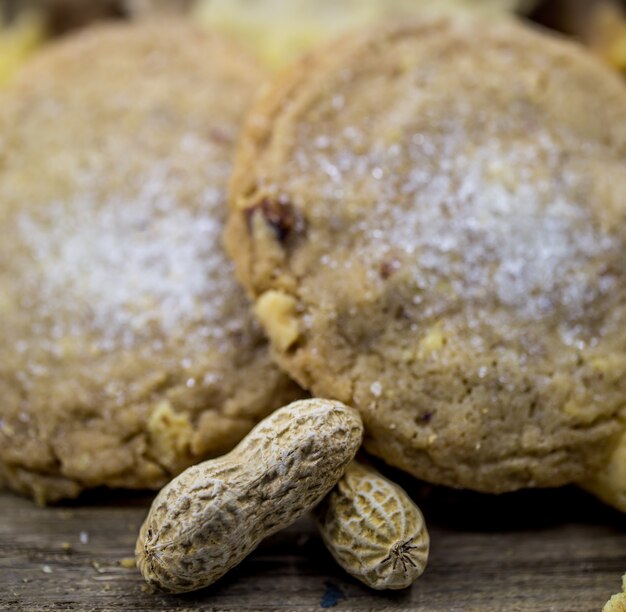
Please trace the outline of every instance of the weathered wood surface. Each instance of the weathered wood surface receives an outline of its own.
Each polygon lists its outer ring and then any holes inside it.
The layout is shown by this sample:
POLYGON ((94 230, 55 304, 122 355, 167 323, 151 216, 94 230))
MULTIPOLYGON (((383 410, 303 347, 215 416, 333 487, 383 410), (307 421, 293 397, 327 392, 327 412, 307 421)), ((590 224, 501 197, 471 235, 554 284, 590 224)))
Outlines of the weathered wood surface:
POLYGON ((496 497, 416 487, 410 492, 421 504, 429 525, 432 544, 430 563, 424 576, 408 591, 387 594, 372 592, 342 573, 323 547, 308 518, 266 541, 238 568, 213 587, 196 594, 174 597, 148 592, 137 570, 119 563, 132 555, 137 532, 151 498, 140 494, 96 493, 70 504, 44 509, 8 492, 0 492, 0 609, 31 611, 60 610, 111 611, 212 610, 317 610, 331 607, 337 610, 388 610, 512 612, 517 611, 599 612, 610 595, 619 590, 622 575, 626 570, 626 516, 613 512, 577 490, 532 492, 496 497))

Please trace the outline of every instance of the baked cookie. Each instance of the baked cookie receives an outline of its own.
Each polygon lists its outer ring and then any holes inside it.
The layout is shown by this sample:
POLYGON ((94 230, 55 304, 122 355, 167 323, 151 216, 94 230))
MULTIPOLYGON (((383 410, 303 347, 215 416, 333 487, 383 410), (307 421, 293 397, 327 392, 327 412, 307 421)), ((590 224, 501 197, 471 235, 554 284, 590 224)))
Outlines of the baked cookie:
POLYGON ((509 20, 485 23, 458 18, 389 25, 353 35, 295 65, 263 93, 250 114, 235 165, 227 241, 241 281, 256 300, 256 312, 269 335, 279 364, 315 395, 334 398, 359 407, 366 425, 366 449, 393 465, 431 482, 492 492, 535 486, 555 486, 587 477, 602 463, 619 429, 626 390, 626 90, 618 77, 577 47, 509 20))
POLYGON ((21 66, 25 61, 40 45, 44 38, 44 25, 42 20, 36 16, 30 15, 19 16, 12 22, 5 21, 0 13, 0 89, 21 66))
POLYGON ((74 496, 87 487, 159 487, 187 465, 230 449, 265 415, 301 393, 273 364, 259 327, 253 323, 243 290, 239 289, 221 243, 232 152, 244 110, 263 76, 252 60, 219 37, 199 33, 186 24, 116 25, 84 33, 41 54, 5 95, 0 110, 0 458, 0 480, 43 501, 74 496))
POLYGON ((227 32, 249 48, 268 65, 275 68, 283 65, 322 42, 342 34, 347 30, 370 23, 376 23, 384 18, 414 15, 457 12, 461 10, 470 11, 485 17, 497 16, 510 11, 529 12, 537 0, 340 0, 232 0, 198 0, 192 14, 195 21, 227 32))

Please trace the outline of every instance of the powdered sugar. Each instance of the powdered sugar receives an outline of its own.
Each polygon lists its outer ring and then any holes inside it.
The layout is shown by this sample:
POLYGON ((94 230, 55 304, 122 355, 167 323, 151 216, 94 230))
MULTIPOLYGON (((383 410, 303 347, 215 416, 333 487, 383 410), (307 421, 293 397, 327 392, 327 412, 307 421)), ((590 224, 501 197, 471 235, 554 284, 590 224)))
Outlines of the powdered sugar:
MULTIPOLYGON (((495 297, 502 306, 514 309, 522 316, 532 320, 540 319, 556 309, 566 310, 570 317, 577 318, 583 315, 587 299, 592 299, 599 289, 597 276, 584 273, 584 266, 616 246, 611 238, 603 235, 594 224, 589 209, 572 199, 577 190, 577 177, 559 170, 555 153, 558 149, 546 134, 544 144, 489 142, 469 155, 457 155, 443 160, 446 173, 426 176, 419 170, 408 177, 402 190, 408 204, 398 205, 381 200, 374 215, 386 226, 386 238, 379 250, 402 250, 415 264, 415 283, 421 289, 445 281, 450 284, 449 293, 466 301, 480 302, 495 297), (537 158, 541 159, 550 178, 537 177, 532 170, 537 158), (560 174, 558 185, 553 181, 560 174)), ((422 150, 411 152, 412 168, 427 168, 428 157, 422 150)))

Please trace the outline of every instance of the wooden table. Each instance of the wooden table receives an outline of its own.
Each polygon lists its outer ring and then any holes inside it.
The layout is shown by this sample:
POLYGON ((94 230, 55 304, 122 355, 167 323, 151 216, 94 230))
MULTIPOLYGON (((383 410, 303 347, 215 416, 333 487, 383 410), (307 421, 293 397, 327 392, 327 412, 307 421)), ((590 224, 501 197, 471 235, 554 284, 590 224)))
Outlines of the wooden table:
POLYGON ((150 610, 251 610, 390 610, 512 612, 518 611, 599 612, 610 595, 620 590, 621 576, 626 570, 626 517, 605 507, 578 490, 535 491, 495 497, 432 488, 404 478, 404 485, 423 507, 431 535, 431 558, 425 575, 409 590, 393 593, 373 593, 343 573, 323 547, 308 518, 264 542, 242 565, 213 587, 199 593, 175 597, 149 592, 135 567, 127 567, 138 529, 150 502, 150 495, 100 492, 62 506, 41 509, 27 499, 0 491, 0 610, 44 611, 49 610, 119 611, 150 610))

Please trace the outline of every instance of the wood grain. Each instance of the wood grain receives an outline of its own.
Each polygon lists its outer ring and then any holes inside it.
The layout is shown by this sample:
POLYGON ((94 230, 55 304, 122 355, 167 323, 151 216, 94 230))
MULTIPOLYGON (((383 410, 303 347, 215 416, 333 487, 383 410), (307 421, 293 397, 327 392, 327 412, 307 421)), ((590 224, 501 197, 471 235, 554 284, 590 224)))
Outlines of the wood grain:
POLYGON ((41 509, 28 500, 6 492, 0 492, 0 610, 46 611, 51 610, 118 611, 204 610, 243 611, 260 610, 376 610, 516 612, 599 612, 610 595, 619 590, 622 575, 626 570, 626 517, 604 507, 583 493, 573 489, 528 492, 494 497, 421 486, 411 481, 403 483, 423 509, 431 532, 432 550, 427 572, 410 590, 394 593, 372 592, 341 572, 324 548, 310 520, 304 520, 262 543, 242 565, 214 586, 199 593, 174 597, 148 592, 137 570, 121 565, 122 560, 132 556, 136 535, 151 500, 147 495, 100 492, 63 506, 41 509))

